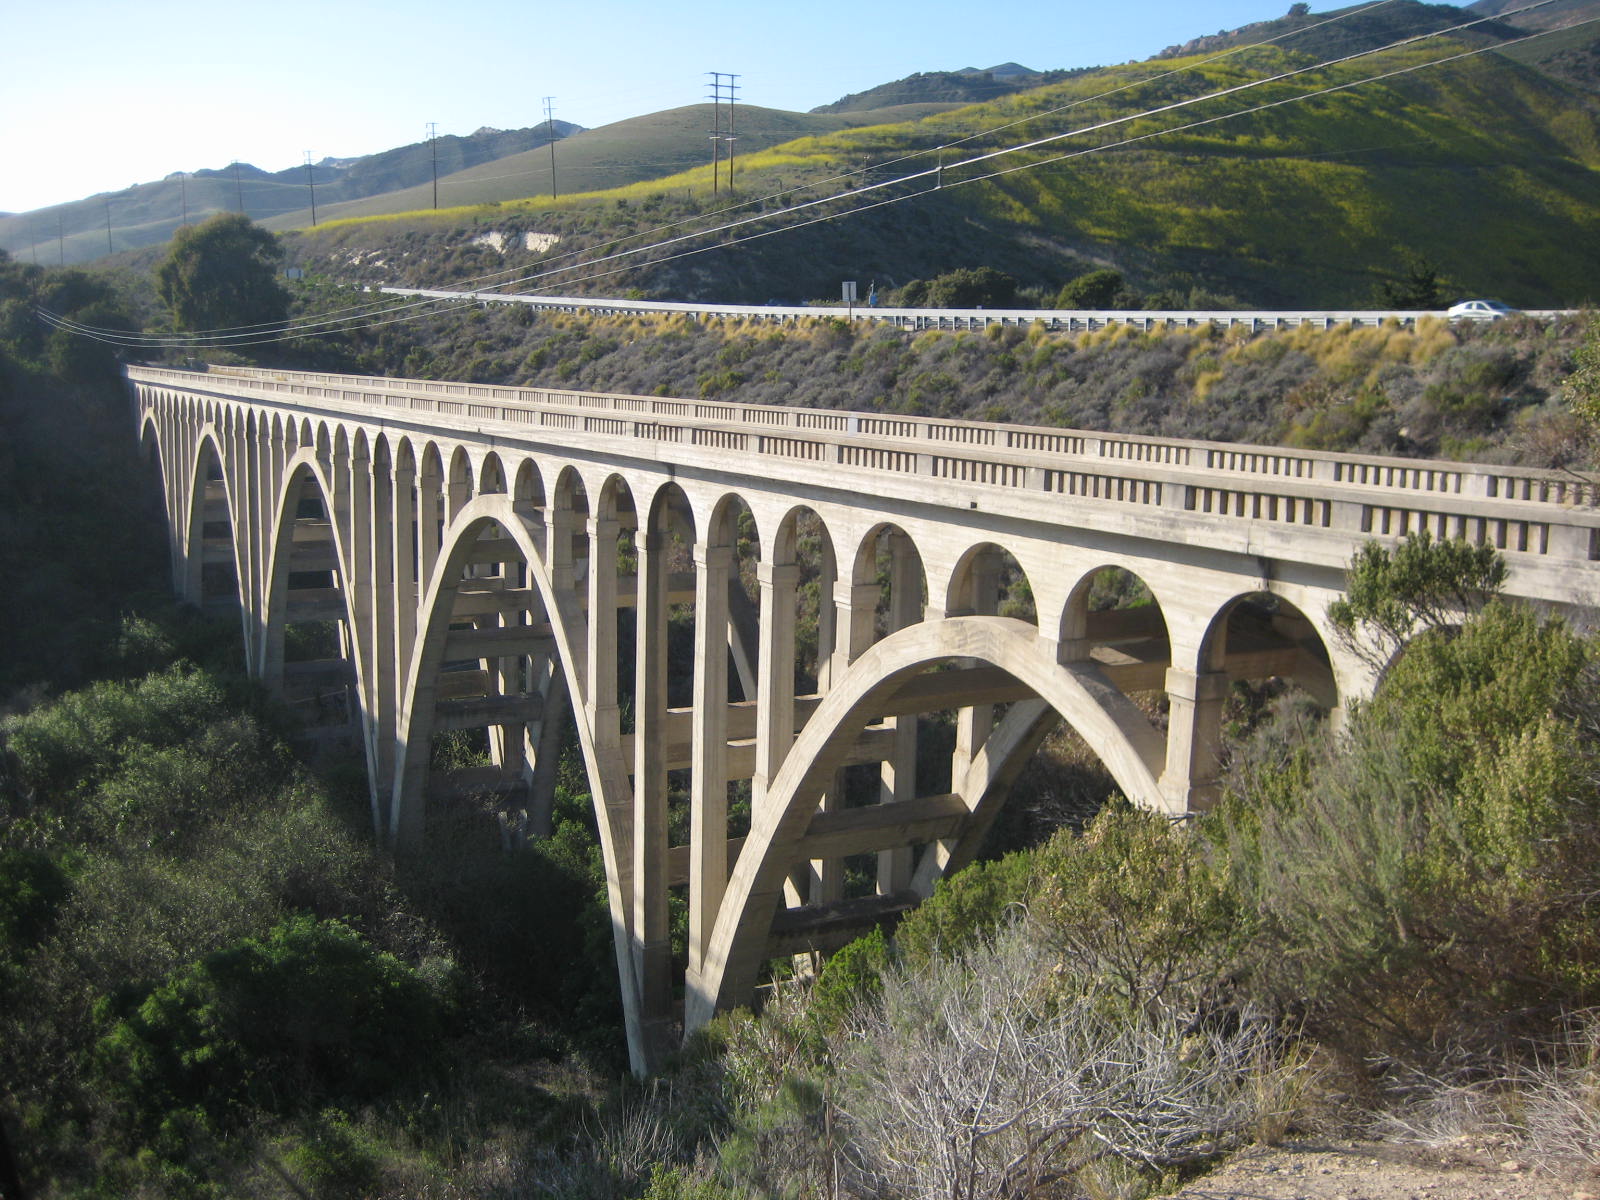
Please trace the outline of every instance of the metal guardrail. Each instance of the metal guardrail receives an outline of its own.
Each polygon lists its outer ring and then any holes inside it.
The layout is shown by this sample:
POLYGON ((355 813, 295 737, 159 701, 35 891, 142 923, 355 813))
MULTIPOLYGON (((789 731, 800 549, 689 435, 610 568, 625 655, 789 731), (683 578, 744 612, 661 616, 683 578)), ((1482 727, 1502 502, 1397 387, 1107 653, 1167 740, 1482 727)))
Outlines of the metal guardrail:
MULTIPOLYGON (((1026 309, 915 309, 857 305, 847 308, 828 306, 732 305, 585 297, 561 297, 519 293, 383 287, 380 293, 483 304, 521 305, 543 311, 575 313, 592 312, 620 315, 675 314, 778 323, 831 318, 887 324, 912 332, 927 330, 980 330, 992 325, 1029 327, 1038 324, 1053 332, 1089 332, 1120 324, 1143 330, 1198 328, 1214 324, 1224 328, 1243 327, 1256 331, 1309 327, 1327 330, 1338 326, 1375 327, 1391 321, 1407 327, 1425 318, 1448 319, 1444 310, 1204 311, 1110 311, 1026 309)), ((1566 310, 1529 310, 1527 315, 1545 319, 1565 314, 1566 310)))

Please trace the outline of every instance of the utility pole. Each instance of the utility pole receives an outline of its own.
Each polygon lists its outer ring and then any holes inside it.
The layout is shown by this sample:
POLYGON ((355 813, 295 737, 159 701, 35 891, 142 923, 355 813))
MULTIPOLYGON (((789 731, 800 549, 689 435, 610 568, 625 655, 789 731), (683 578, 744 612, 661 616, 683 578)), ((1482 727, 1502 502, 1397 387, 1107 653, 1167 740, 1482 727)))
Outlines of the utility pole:
POLYGON ((551 163, 551 195, 553 199, 557 197, 556 176, 556 155, 555 148, 556 134, 553 119, 553 96, 547 96, 543 98, 548 131, 548 141, 551 163))
POLYGON ((438 183, 436 137, 436 122, 428 122, 428 137, 430 149, 432 168, 432 183, 433 209, 438 210, 438 183))
POLYGON ((186 226, 189 222, 187 203, 186 172, 179 172, 182 203, 182 223, 186 226))
POLYGON ((239 162, 236 158, 233 163, 233 170, 236 186, 236 196, 238 211, 243 215, 245 211, 242 196, 242 185, 240 177, 240 166, 239 162))
POLYGON ((106 232, 107 236, 108 255, 113 252, 112 239, 112 228, 111 219, 110 196, 107 192, 105 203, 106 232))
POLYGON ((714 127, 711 133, 713 176, 713 195, 717 191, 719 176, 719 163, 722 145, 726 144, 728 164, 727 185, 730 192, 733 188, 734 132, 734 105, 739 75, 721 72, 706 72, 711 78, 711 98, 713 103, 714 127), (725 132, 722 125, 722 103, 725 99, 727 104, 727 127, 725 132))
POLYGON ((317 225, 315 198, 314 180, 311 153, 308 149, 305 153, 305 165, 310 195, 311 219, 313 228, 317 225))
POLYGON ((59 263, 63 268, 65 264, 64 249, 64 215, 62 210, 58 209, 58 247, 59 263))

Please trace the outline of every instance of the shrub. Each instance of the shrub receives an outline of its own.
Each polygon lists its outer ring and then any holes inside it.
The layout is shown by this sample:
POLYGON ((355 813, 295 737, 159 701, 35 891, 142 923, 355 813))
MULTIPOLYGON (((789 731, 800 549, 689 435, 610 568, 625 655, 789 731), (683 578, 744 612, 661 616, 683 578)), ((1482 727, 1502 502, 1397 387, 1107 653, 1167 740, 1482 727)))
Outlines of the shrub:
POLYGON ((35 850, 10 849, 0 851, 0 962, 16 957, 39 941, 54 923, 56 915, 69 894, 70 884, 67 874, 53 857, 35 850))
POLYGON ((1392 551, 1375 541, 1365 542, 1352 561, 1347 576, 1345 597, 1329 605, 1328 614, 1340 639, 1374 666, 1382 669, 1417 632, 1452 628, 1502 588, 1507 568, 1492 544, 1473 545, 1463 539, 1435 541, 1427 531, 1407 535, 1392 551))
POLYGON ((1195 1031, 1184 1018, 1165 1011, 1133 1016, 1092 989, 1063 995, 1054 985, 1056 961, 1047 941, 1017 921, 958 960, 935 958, 914 971, 892 971, 880 1004, 860 1011, 853 1034, 839 1046, 839 1108, 846 1117, 855 1185, 865 1194, 889 1194, 922 1200, 1040 1195, 1052 1187, 1078 1195, 1094 1185, 1097 1168, 1110 1160, 1132 1175, 1152 1176, 1217 1154, 1240 1141, 1259 1117, 1260 1076, 1274 1073, 1262 1028, 1245 1024, 1226 1032, 1195 1031))
POLYGON ((1273 978, 1260 981, 1282 998, 1308 1005, 1325 1033, 1412 1051, 1453 1041, 1482 1051, 1539 1032, 1560 1009, 1600 1001, 1600 944, 1587 903, 1600 884, 1600 797, 1590 736, 1595 720, 1592 648, 1562 623, 1495 601, 1456 635, 1436 630, 1416 639, 1354 722, 1348 745, 1309 770, 1305 788, 1258 812, 1259 840, 1251 851, 1247 829, 1234 845, 1243 883, 1265 920, 1273 978))
POLYGON ((279 924, 264 939, 249 939, 205 957, 155 989, 131 1011, 118 1015, 113 1002, 102 1002, 97 1015, 108 1027, 97 1048, 97 1062, 108 1087, 147 1121, 171 1110, 196 1109, 218 1124, 229 1124, 248 1107, 288 1113, 317 1098, 367 1100, 422 1074, 436 1058, 448 1011, 416 974, 342 924, 300 916, 279 924))
POLYGON ((85 790, 109 773, 130 743, 158 746, 176 745, 219 713, 225 697, 221 688, 207 675, 179 665, 131 684, 102 682, 65 696, 43 709, 7 720, 3 727, 10 750, 16 759, 22 785, 49 796, 85 790))
POLYGON ((1122 805, 1102 812, 1083 835, 1060 834, 1041 852, 1032 914, 1062 953, 1065 967, 1078 986, 1122 998, 1131 1014, 1161 1008, 1197 1012, 1216 1004, 1250 937, 1249 918, 1225 879, 1212 870, 1205 843, 1190 829, 1174 826, 1167 816, 1122 805))

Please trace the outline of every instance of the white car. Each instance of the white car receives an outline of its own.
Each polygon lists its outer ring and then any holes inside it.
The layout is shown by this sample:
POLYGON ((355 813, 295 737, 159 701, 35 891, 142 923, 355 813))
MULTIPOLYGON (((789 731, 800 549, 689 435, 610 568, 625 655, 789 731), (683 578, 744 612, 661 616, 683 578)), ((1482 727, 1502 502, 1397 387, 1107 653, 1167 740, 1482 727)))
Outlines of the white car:
POLYGON ((1452 306, 1445 312, 1448 318, 1455 320, 1495 321, 1519 311, 1498 301, 1476 299, 1463 301, 1452 306))

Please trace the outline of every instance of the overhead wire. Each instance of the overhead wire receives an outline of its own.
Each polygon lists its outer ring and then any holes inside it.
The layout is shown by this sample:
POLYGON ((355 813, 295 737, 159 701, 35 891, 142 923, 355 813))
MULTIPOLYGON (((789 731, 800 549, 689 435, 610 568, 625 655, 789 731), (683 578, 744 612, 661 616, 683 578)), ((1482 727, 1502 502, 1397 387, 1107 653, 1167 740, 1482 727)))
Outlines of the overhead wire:
MULTIPOLYGON (((630 249, 619 250, 574 266, 550 267, 494 286, 503 287, 525 284, 580 270, 584 274, 559 286, 588 282, 631 268, 622 266, 596 272, 592 267, 720 234, 727 235, 762 221, 782 218, 956 170, 1171 112, 1321 70, 1325 70, 1467 28, 1487 20, 1502 19, 1549 5, 1557 0, 1538 0, 1524 7, 1439 30, 1404 38, 1387 44, 1149 109, 968 157, 934 170, 923 170, 814 199, 773 212, 765 212, 630 249)), ((839 212, 818 214, 769 229, 730 235, 716 245, 726 247, 923 196, 942 187, 985 180, 1196 128, 1461 60, 1546 35, 1554 30, 1542 30, 1517 38, 1334 85, 1190 123, 1029 162, 975 176, 968 176, 902 195, 886 197, 839 212)), ((50 313, 46 318, 53 326, 123 345, 169 348, 192 347, 214 335, 194 335, 168 340, 87 327, 50 313)), ((309 329, 347 322, 355 318, 329 319, 299 323, 293 327, 239 327, 240 331, 259 328, 262 334, 225 337, 226 330, 215 335, 217 344, 256 345, 311 336, 309 329)), ((453 302, 429 298, 407 305, 390 305, 376 313, 384 319, 346 327, 349 332, 428 317, 453 302)), ((699 246, 650 259, 652 265, 699 253, 716 247, 699 246)), ((1575 28, 1600 18, 1591 18, 1563 28, 1575 28)))
MULTIPOLYGON (((621 244, 667 232, 691 224, 779 200, 802 191, 812 191, 829 184, 866 175, 956 146, 987 138, 1014 127, 1109 98, 1129 90, 1200 69, 1228 57, 1281 42, 1392 4, 1397 0, 1376 0, 1368 5, 1356 7, 1269 38, 1232 47, 1185 66, 1127 82, 1087 97, 1078 97, 1066 103, 929 148, 799 184, 715 210, 655 226, 616 240, 621 244)), ((282 329, 283 322, 267 322, 170 335, 160 340, 160 348, 178 348, 235 338, 259 331, 282 329)), ((394 305, 365 303, 329 310, 312 319, 296 322, 295 329, 320 328, 346 319, 339 314, 391 313, 394 305)), ((522 269, 514 267, 485 273, 459 281, 463 290, 514 286, 533 277, 491 282, 522 269)), ((546 259, 541 265, 550 274, 554 263, 585 256, 582 248, 546 259)), ((835 193, 838 199, 850 193, 835 193)), ((100 329, 110 335, 116 331, 100 329)))
MULTIPOLYGON (((861 176, 949 148, 992 136, 1007 129, 1115 96, 1125 91, 1198 69, 1236 54, 1280 42, 1390 4, 1395 0, 1375 0, 1371 4, 1351 9, 1310 25, 1291 30, 1272 38, 1232 47, 1194 63, 1123 84, 1088 97, 1080 97, 1061 105, 948 142, 937 148, 929 148, 822 179, 811 181, 761 197, 747 199, 708 214, 702 213, 619 239, 620 244, 670 231, 709 217, 714 218, 778 200, 800 191, 812 191, 827 184, 861 176)), ((200 348, 264 331, 281 331, 282 322, 219 328, 187 334, 174 334, 160 340, 139 343, 161 348, 200 348)), ((513 286, 575 268, 552 265, 565 260, 584 258, 585 250, 577 249, 544 261, 540 274, 490 283, 502 276, 515 274, 519 267, 487 273, 461 281, 466 290, 480 290, 484 286, 500 288, 513 286)), ((297 321, 294 326, 296 331, 323 328, 357 318, 339 314, 389 314, 395 311, 394 304, 364 304, 347 306, 318 315, 315 319, 297 321)), ((848 197, 853 193, 846 191, 816 200, 822 204, 848 197)), ((579 270, 598 260, 589 259, 577 265, 579 270)), ((427 308, 427 301, 418 301, 416 307, 427 308)), ((652 246, 634 248, 639 252, 648 251, 652 246)), ((782 214, 763 213, 758 218, 782 214)), ((1547 4, 1555 0, 1540 0, 1547 4)), ((963 164, 951 164, 952 169, 963 164)), ((689 236, 701 236, 704 231, 689 236)))

